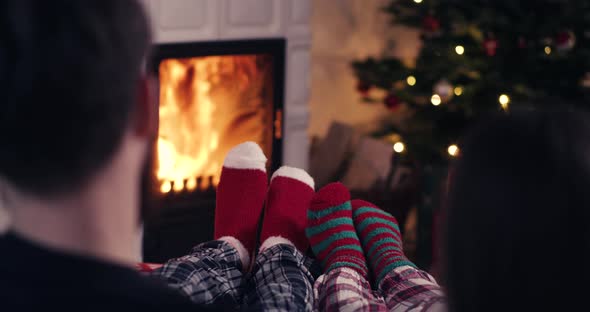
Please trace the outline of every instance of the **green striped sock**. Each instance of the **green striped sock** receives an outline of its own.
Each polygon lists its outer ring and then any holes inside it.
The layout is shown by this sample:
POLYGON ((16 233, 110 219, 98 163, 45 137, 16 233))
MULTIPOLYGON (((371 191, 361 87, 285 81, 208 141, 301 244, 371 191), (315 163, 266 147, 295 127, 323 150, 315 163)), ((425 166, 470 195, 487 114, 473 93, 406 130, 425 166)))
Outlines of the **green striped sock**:
POLYGON ((331 183, 317 192, 312 201, 310 209, 308 211, 308 226, 306 230, 306 234, 310 242, 313 251, 317 258, 322 264, 325 273, 337 268, 349 268, 355 270, 365 278, 368 278, 368 271, 362 248, 354 227, 349 193, 345 186, 339 183, 331 183))
POLYGON ((394 217, 370 203, 360 200, 353 200, 351 204, 353 212, 353 217, 355 228, 359 236, 370 266, 375 277, 375 282, 378 286, 386 274, 398 267, 407 265, 415 267, 405 256, 402 249, 402 239, 398 223, 394 217))

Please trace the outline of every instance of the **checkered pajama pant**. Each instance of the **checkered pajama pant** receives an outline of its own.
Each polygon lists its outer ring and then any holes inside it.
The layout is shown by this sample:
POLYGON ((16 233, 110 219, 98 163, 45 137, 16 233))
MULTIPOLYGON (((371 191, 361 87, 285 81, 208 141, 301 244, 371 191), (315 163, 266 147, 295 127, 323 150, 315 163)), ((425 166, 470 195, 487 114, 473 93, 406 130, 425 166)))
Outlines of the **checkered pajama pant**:
POLYGON ((347 268, 339 268, 319 277, 314 286, 314 310, 327 312, 340 311, 355 311, 362 312, 385 311, 395 312, 410 311, 420 311, 435 312, 446 311, 446 302, 443 292, 432 276, 427 273, 408 266, 404 266, 395 269, 386 276, 378 287, 377 291, 372 290, 370 283, 363 277, 355 271, 347 268))
POLYGON ((162 278, 172 287, 189 297, 193 302, 201 304, 216 304, 229 305, 236 310, 239 306, 242 310, 253 311, 311 311, 313 307, 313 286, 314 278, 310 270, 313 261, 299 252, 293 246, 282 244, 271 247, 258 254, 250 274, 244 276, 241 263, 237 250, 224 241, 212 241, 196 246, 189 255, 168 261, 165 265, 152 273, 158 277, 162 278))
POLYGON ((446 310, 445 298, 434 278, 427 273, 407 266, 397 268, 388 274, 378 287, 377 291, 372 290, 370 283, 355 271, 347 268, 339 268, 319 277, 314 286, 313 261, 289 245, 276 245, 258 254, 250 274, 244 276, 241 262, 237 251, 227 243, 222 241, 211 241, 195 247, 189 255, 169 261, 162 267, 152 273, 157 276, 164 279, 169 285, 189 297, 193 302, 201 304, 230 305, 230 308, 251 311, 357 311, 361 312, 386 311, 396 312, 407 311, 418 311, 437 312, 446 310))

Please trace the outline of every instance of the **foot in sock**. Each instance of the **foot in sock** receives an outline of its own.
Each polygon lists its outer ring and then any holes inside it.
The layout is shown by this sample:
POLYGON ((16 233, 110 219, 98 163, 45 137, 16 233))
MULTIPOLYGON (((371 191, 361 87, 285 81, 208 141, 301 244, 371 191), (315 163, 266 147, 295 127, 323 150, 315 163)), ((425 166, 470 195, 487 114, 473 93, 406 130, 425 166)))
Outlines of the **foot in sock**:
POLYGON ((305 229, 307 222, 307 211, 314 193, 314 179, 303 170, 285 166, 280 168, 273 174, 268 192, 264 217, 260 236, 261 246, 261 251, 274 245, 284 243, 294 245, 300 252, 305 252, 308 247, 308 242, 305 236, 305 229))
POLYGON ((349 192, 345 186, 339 183, 333 183, 326 186, 316 193, 308 211, 308 226, 306 230, 306 234, 316 257, 321 263, 325 273, 337 268, 342 267, 349 268, 356 271, 367 280, 368 278, 368 271, 366 262, 360 242, 355 230, 352 218, 352 212, 349 192))
POLYGON ((229 151, 225 159, 217 191, 214 230, 214 238, 228 242, 237 250, 242 261, 243 268, 248 268, 250 261, 250 256, 254 253, 258 223, 263 207, 267 189, 266 158, 260 147, 256 143, 246 142, 235 147, 229 151))
POLYGON ((375 278, 376 285, 380 284, 381 280, 385 277, 387 273, 398 267, 409 265, 415 267, 405 256, 402 249, 402 238, 397 220, 391 215, 368 202, 360 200, 353 200, 352 203, 353 218, 356 231, 360 238, 363 249, 375 278))

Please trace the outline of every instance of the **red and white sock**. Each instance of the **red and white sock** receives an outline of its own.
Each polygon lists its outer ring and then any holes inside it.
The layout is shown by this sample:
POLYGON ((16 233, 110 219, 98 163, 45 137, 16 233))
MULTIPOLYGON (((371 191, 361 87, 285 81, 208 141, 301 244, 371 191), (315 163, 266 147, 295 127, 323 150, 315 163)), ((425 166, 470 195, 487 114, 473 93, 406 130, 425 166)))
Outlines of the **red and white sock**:
POLYGON ((250 263, 250 256, 254 253, 258 223, 263 207, 267 189, 266 158, 261 148, 255 142, 247 142, 239 145, 230 150, 225 159, 217 191, 215 215, 214 234, 214 239, 226 241, 236 248, 242 261, 243 268, 247 268, 250 263))
POLYGON ((305 170, 284 166, 276 171, 273 175, 268 193, 265 213, 262 227, 260 240, 263 242, 260 248, 261 251, 278 244, 289 244, 295 246, 299 251, 304 252, 308 249, 309 244, 305 234, 305 230, 307 223, 307 211, 314 194, 314 180, 305 170))

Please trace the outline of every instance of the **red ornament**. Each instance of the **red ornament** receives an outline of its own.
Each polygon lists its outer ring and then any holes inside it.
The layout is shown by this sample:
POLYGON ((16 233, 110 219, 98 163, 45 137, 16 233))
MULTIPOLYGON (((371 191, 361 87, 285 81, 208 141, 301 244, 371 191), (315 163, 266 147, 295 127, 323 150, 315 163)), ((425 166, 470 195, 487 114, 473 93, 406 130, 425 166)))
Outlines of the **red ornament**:
POLYGON ((364 81, 359 81, 357 84, 357 90, 362 96, 366 97, 372 87, 372 85, 364 81))
POLYGON ((556 46, 558 50, 565 51, 571 50, 575 45, 576 41, 576 38, 573 32, 569 31, 563 31, 559 33, 558 33, 555 39, 556 46))
POLYGON ((559 32, 556 37, 556 44, 559 45, 565 44, 569 41, 571 36, 568 32, 565 31, 559 32))
POLYGON ((483 45, 486 55, 491 56, 495 56, 497 52, 498 45, 498 41, 496 39, 490 38, 485 40, 484 39, 483 45))
POLYGON ((424 30, 426 30, 428 32, 435 32, 439 30, 440 28, 440 21, 431 15, 427 15, 423 20, 422 22, 424 30))
POLYGON ((384 99, 384 103, 387 108, 392 111, 394 111, 398 109, 401 103, 400 98, 395 95, 392 93, 391 93, 384 99))

